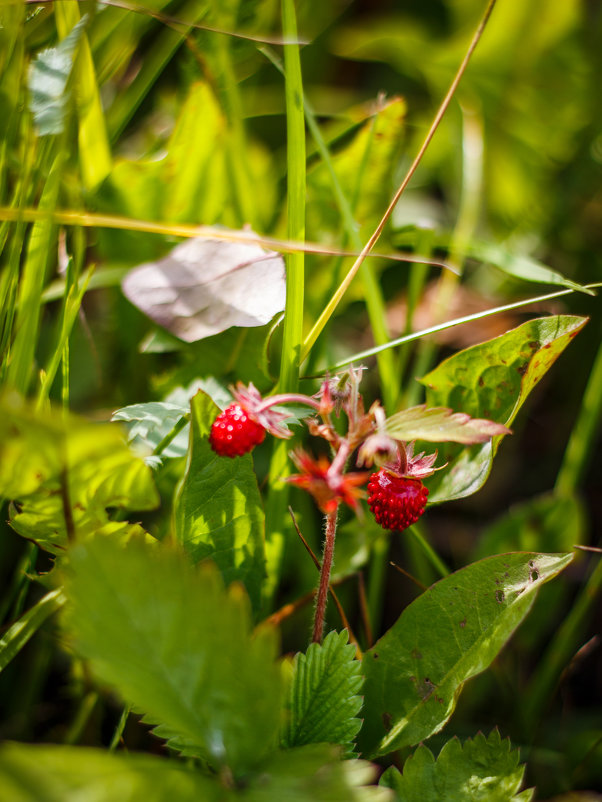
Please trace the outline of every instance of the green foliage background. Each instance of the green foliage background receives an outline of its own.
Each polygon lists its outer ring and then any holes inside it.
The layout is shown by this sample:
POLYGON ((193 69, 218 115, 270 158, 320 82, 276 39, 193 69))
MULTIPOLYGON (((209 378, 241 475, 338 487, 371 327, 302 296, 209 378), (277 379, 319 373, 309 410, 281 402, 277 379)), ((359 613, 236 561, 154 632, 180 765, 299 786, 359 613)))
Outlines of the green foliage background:
MULTIPOLYGON (((0 372, 3 389, 29 395, 43 410, 49 400, 103 422, 119 407, 152 400, 187 405, 191 381, 217 379, 207 392, 216 400, 237 379, 269 391, 280 371, 281 328, 233 329, 188 346, 155 327, 123 297, 118 284, 130 267, 162 255, 178 241, 176 225, 217 224, 286 238, 286 99, 279 65, 283 46, 203 30, 194 24, 271 39, 281 36, 280 3, 203 0, 150 0, 137 11, 106 3, 59 1, 52 3, 3 2, 0 6, 0 372), (87 212, 144 221, 145 226, 88 226, 87 212), (69 210, 70 220, 29 219, 25 211, 69 210)), ((386 340, 453 318, 601 279, 602 272, 602 117, 598 81, 602 66, 602 11, 595 2, 521 3, 499 0, 458 91, 409 188, 397 206, 379 248, 447 260, 459 275, 417 263, 372 259, 361 270, 301 369, 308 376, 386 340)), ((297 7, 307 126, 306 238, 331 248, 358 250, 371 233, 418 148, 463 55, 484 6, 481 0, 409 0, 372 3, 308 0, 297 7)), ((453 405, 461 380, 450 390, 424 389, 440 360, 549 312, 591 317, 589 323, 541 382, 520 394, 525 407, 504 410, 515 432, 502 443, 488 482, 476 495, 428 510, 423 530, 440 560, 454 569, 504 551, 570 551, 574 544, 600 546, 602 480, 598 460, 602 317, 599 298, 576 291, 553 300, 487 317, 365 360, 367 401, 382 397, 389 413, 424 400, 453 405)), ((487 672, 471 682, 444 734, 428 741, 434 753, 454 733, 464 738, 498 725, 528 761, 527 782, 544 798, 572 789, 602 789, 602 658, 597 638, 601 623, 598 582, 584 603, 583 588, 600 558, 581 553, 562 577, 543 588, 524 626, 487 672)), ((55 646, 56 624, 52 618, 0 676, 1 738, 107 746, 122 714, 116 703, 94 698, 86 671, 55 646)), ((112 478, 92 469, 70 488, 79 507, 75 525, 129 537, 121 493, 136 488, 135 518, 157 539, 173 533, 196 559, 218 549, 189 511, 211 491, 189 469, 205 447, 200 414, 194 417, 189 463, 175 455, 154 475, 163 504, 159 507, 142 465, 123 467, 111 434, 94 456, 112 478)), ((439 577, 413 533, 390 541, 372 524, 345 517, 341 523, 335 571, 340 578, 365 568, 372 625, 380 637, 418 592, 386 563, 390 557, 428 586, 439 577)), ((26 538, 34 531, 50 552, 60 552, 69 537, 60 514, 60 470, 48 464, 48 486, 40 491, 29 457, 49 435, 36 429, 33 413, 22 425, 28 438, 10 455, 22 474, 0 466, 4 494, 21 502, 3 513, 26 538)), ((25 577, 52 568, 52 560, 3 523, 0 544, 1 607, 4 631, 46 592, 25 577)), ((283 531, 282 580, 273 608, 304 595, 315 583, 314 568, 275 499, 266 506, 269 557, 271 532, 283 531)), ((349 259, 318 254, 305 258, 304 332, 308 332, 351 263, 349 259)), ((310 612, 304 609, 282 624, 283 651, 304 650, 310 612)), ((321 524, 307 498, 292 497, 303 531, 318 550, 321 524)), ((242 581, 262 558, 262 542, 220 566, 242 581)), ((253 456, 260 487, 284 471, 265 443, 253 456)), ((90 437, 75 424, 56 425, 51 437, 76 449, 90 437)), ((129 747, 154 750, 156 742, 130 718, 124 736, 129 747)), ((351 579, 339 591, 354 626, 361 628, 356 588, 351 579)), ((225 538, 244 538, 240 498, 234 498, 225 538)), ((258 528, 264 521, 249 457, 244 472, 258 528)), ((197 779, 173 768, 184 798, 195 796, 197 779)), ((438 767, 453 759, 449 744, 436 763, 422 750, 411 760, 438 767)), ((302 752, 297 760, 312 773, 326 757, 302 752)), ((65 601, 54 595, 40 612, 38 624, 65 601)), ((285 769, 275 769, 275 799, 288 782, 285 769)), ((147 765, 129 765, 142 789, 147 765)), ((296 748, 306 742, 293 726, 287 737, 296 748)), ((350 746, 356 722, 347 722, 343 746, 350 746)), ((352 671, 348 678, 350 712, 356 699, 352 671)), ((482 415, 483 394, 465 411, 482 415)), ((402 781, 392 776, 390 785, 405 800, 402 781)), ((257 615, 261 588, 249 587, 257 615)), ((509 794, 518 792, 509 759, 509 794)), ((347 791, 347 781, 337 775, 332 786, 347 791)), ((315 383, 302 380, 302 391, 314 392, 315 383)), ((342 642, 334 659, 347 662, 342 642)), ((4 449, 15 431, 2 431, 4 449)), ((329 625, 341 628, 333 609, 329 625)), ((496 394, 498 376, 486 385, 496 394)))

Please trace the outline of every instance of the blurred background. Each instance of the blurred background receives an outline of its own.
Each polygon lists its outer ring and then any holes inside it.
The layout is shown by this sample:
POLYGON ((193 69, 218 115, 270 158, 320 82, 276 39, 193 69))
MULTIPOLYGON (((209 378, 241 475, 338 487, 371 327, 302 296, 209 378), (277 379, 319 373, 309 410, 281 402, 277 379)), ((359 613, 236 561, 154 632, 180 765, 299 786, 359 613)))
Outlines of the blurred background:
MULTIPOLYGON (((145 4, 79 2, 79 15, 70 18, 60 2, 6 6, 0 36, 0 126, 3 147, 1 205, 12 206, 19 186, 22 206, 36 206, 60 155, 61 178, 54 207, 156 222, 217 224, 280 237, 286 234, 286 126, 277 1, 146 0, 145 4), (101 101, 94 143, 78 141, 73 106, 65 105, 57 134, 42 135, 33 118, 31 64, 67 35, 82 15, 101 101), (258 42, 203 30, 195 25, 275 40, 258 42)), ((540 262, 580 285, 602 280, 602 6, 594 0, 519 3, 499 0, 447 114, 378 245, 380 252, 414 253, 452 265, 456 271, 382 258, 369 260, 369 272, 385 304, 379 323, 390 338, 458 317, 562 289, 533 281, 530 266, 540 262)), ((420 146, 485 9, 484 0, 391 0, 346 2, 298 2, 304 89, 357 226, 347 231, 317 141, 308 129, 307 238, 328 248, 354 249, 368 239, 420 146)), ((536 315, 563 313, 590 317, 588 325, 533 392, 498 454, 489 483, 477 495, 429 510, 423 521, 429 540, 451 569, 488 555, 513 550, 564 551, 576 545, 602 546, 602 472, 598 464, 600 404, 583 412, 583 398, 600 347, 602 322, 600 298, 576 292, 454 328, 395 352, 396 382, 384 381, 374 358, 366 360, 365 399, 383 398, 389 411, 422 401, 422 388, 415 380, 455 351, 498 335, 536 315), (592 426, 576 487, 562 488, 558 476, 577 418, 589 414, 592 426)), ((53 230, 44 267, 42 309, 32 351, 32 369, 22 389, 32 392, 56 345, 67 253, 78 271, 96 266, 70 339, 70 406, 100 420, 126 404, 161 399, 201 378, 215 377, 223 386, 240 379, 268 392, 278 371, 280 327, 229 331, 188 345, 159 329, 123 296, 119 284, 131 267, 161 256, 179 240, 171 234, 72 226, 53 230)), ((602 611, 596 586, 584 601, 583 588, 601 555, 583 552, 561 579, 544 588, 530 616, 492 668, 467 686, 443 739, 497 727, 519 747, 541 799, 575 789, 602 790, 602 611), (569 659, 560 676, 542 677, 537 668, 566 617, 571 615, 569 659), (528 702, 543 682, 546 696, 528 702)), ((49 627, 0 678, 3 738, 64 738, 85 678, 75 676, 52 646, 49 627)), ((427 584, 438 578, 410 537, 384 538, 373 523, 344 519, 336 566, 341 577, 365 568, 369 583, 374 552, 384 554, 427 584)), ((379 336, 365 303, 367 278, 358 276, 303 368, 308 376, 373 345, 379 336)), ((306 326, 310 328, 351 262, 316 254, 306 260, 306 326)), ((374 623, 377 636, 420 591, 392 567, 380 579, 382 610, 374 623)), ((313 586, 313 568, 300 544, 290 541, 279 603, 296 599, 313 586)), ((16 571, 48 568, 43 556, 34 563, 19 537, 4 526, 0 572, 7 589, 16 571)), ((309 609, 283 623, 284 650, 300 649, 309 626, 309 609)), ((103 740, 119 710, 109 707, 93 713, 81 741, 103 740)), ((304 531, 317 549, 321 524, 307 499, 292 497, 304 531)), ((1 256, 5 273, 28 236, 4 224, 1 256)), ((167 498, 181 473, 181 460, 173 459, 156 476, 167 498)), ((356 581, 344 582, 340 593, 353 621, 360 622, 356 581)), ((159 538, 170 528, 160 512, 143 522, 159 538)), ((3 609, 6 624, 27 601, 24 595, 3 609)), ((255 459, 260 477, 266 475, 269 453, 267 444, 255 459)), ((50 397, 60 399, 60 381, 54 382, 50 397)), ((302 390, 314 393, 315 382, 306 381, 302 390)))

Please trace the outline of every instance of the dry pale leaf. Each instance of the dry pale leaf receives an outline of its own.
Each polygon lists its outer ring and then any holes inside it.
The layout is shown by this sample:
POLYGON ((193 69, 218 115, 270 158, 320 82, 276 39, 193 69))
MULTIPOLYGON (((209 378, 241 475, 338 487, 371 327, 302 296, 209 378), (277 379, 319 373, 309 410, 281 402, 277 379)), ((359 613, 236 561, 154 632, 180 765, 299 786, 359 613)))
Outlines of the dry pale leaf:
POLYGON ((201 238, 194 238, 179 244, 164 259, 143 264, 131 270, 122 282, 123 292, 130 301, 154 321, 182 340, 192 342, 217 334, 232 326, 251 327, 264 325, 285 308, 285 271, 282 256, 263 250, 259 245, 201 238))

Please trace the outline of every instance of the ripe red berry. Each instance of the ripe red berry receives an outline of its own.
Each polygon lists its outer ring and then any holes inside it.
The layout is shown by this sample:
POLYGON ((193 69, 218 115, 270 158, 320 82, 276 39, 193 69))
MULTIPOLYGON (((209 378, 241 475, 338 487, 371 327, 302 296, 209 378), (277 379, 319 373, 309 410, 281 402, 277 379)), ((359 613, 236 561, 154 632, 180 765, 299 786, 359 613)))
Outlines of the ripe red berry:
POLYGON ((377 472, 372 474, 368 483, 368 504, 377 521, 383 528, 396 531, 402 531, 417 521, 424 512, 429 492, 420 479, 395 476, 383 468, 377 472))
POLYGON ((265 428, 251 418, 243 407, 237 403, 233 403, 218 415, 212 425, 209 440, 211 447, 218 455, 232 457, 241 456, 250 451, 257 445, 263 441, 265 436, 265 428))

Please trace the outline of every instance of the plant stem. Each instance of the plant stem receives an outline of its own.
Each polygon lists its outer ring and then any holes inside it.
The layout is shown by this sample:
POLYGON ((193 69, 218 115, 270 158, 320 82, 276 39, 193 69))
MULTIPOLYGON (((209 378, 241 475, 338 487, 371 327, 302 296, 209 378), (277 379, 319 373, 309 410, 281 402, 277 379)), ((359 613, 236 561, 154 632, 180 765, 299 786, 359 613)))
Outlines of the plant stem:
POLYGON ((440 576, 445 577, 450 574, 450 570, 441 559, 426 539, 422 531, 422 526, 416 522, 408 530, 423 550, 427 558, 440 576))
POLYGON ((423 157, 447 109, 465 71, 472 55, 484 31, 497 0, 489 0, 488 4, 464 57, 440 106, 425 138, 405 177, 396 192, 381 220, 354 263, 343 281, 305 339, 303 344, 302 359, 305 359, 315 341, 332 315, 334 311, 360 267, 380 237, 384 228, 400 198, 408 185, 423 157))
POLYGON ((190 415, 186 414, 179 419, 173 427, 157 445, 153 451, 153 455, 160 455, 190 421, 190 415))
POLYGON ((326 514, 326 522, 325 537, 321 570, 316 603, 313 629, 312 642, 320 644, 322 640, 330 577, 333 560, 336 532, 336 528, 338 508, 331 512, 326 514))
POLYGON ((123 710, 109 746, 109 751, 114 751, 121 741, 130 711, 130 706, 126 705, 123 710))
MULTIPOLYGON (((355 354, 340 361, 324 370, 323 373, 332 373, 350 364, 359 362, 369 357, 377 354, 385 348, 392 348, 453 327, 489 317, 489 316, 520 308, 531 304, 543 302, 572 294, 577 291, 571 288, 557 291, 538 296, 528 298, 515 302, 454 319, 445 322, 392 340, 386 346, 377 346, 355 354)), ((581 289, 586 292, 602 286, 602 281, 584 285, 581 289)), ((303 376, 302 378, 316 378, 309 376, 303 376)))
MULTIPOLYGON (((305 236, 306 154, 305 123, 303 105, 303 89, 299 48, 298 44, 287 44, 284 48, 286 111, 287 121, 287 235, 289 239, 303 241, 305 236)), ((304 253, 297 252, 288 254, 286 261, 286 305, 283 334, 283 343, 279 387, 281 392, 297 392, 301 347, 303 336, 304 266, 304 253)), ((297 42, 297 27, 294 0, 282 0, 283 35, 287 41, 297 42)))
POLYGON ((389 552, 390 540, 390 534, 388 531, 381 534, 374 542, 372 548, 371 559, 369 567, 368 588, 368 607, 370 618, 371 627, 374 632, 378 634, 384 602, 384 588, 386 575, 387 557, 389 552))
POLYGON ((80 739, 98 701, 100 695, 95 691, 91 691, 84 696, 81 702, 80 706, 63 742, 68 745, 76 745, 80 739))
MULTIPOLYGON (((284 46, 286 112, 287 120, 287 229, 289 239, 303 241, 305 237, 306 148, 303 106, 303 89, 294 0, 282 0, 283 37, 289 43, 284 46)), ((280 393, 296 393, 298 389, 300 357, 303 333, 304 276, 304 252, 288 253, 286 261, 286 301, 281 362, 278 389, 280 393)), ((266 558, 267 580, 265 584, 264 599, 272 596, 280 569, 284 545, 284 530, 288 500, 288 485, 280 480, 289 474, 288 447, 285 441, 279 440, 274 444, 269 475, 269 492, 266 511, 266 558)))

